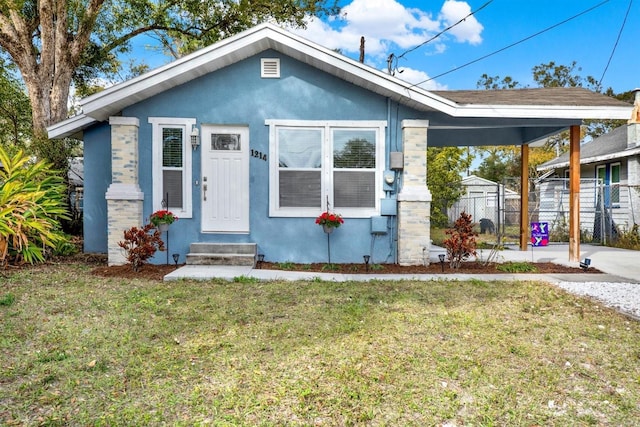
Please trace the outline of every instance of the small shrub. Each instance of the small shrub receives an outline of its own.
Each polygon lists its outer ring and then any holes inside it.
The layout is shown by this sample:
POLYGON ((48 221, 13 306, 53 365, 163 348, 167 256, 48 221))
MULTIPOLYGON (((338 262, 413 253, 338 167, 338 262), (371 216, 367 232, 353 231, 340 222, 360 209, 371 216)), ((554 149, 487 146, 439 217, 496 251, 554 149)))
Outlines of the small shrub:
POLYGON ((537 271, 536 266, 530 263, 526 262, 507 262, 499 265, 495 268, 499 271, 511 273, 525 273, 530 272, 532 273, 537 271))
POLYGON ((640 250, 640 229, 638 224, 634 224, 631 229, 618 229, 617 237, 611 244, 612 246, 624 249, 636 250, 640 250))
POLYGON ((550 230, 549 235, 549 241, 558 242, 569 242, 569 225, 563 215, 560 220, 554 223, 553 226, 550 230))
POLYGON ((291 270, 294 268, 295 264, 289 261, 285 261, 287 262, 283 262, 277 263, 278 268, 282 270, 291 270))
POLYGON ((68 257, 77 254, 79 250, 76 244, 69 240, 65 241, 59 242, 53 250, 53 255, 57 256, 68 257))
POLYGON ((323 271, 336 271, 340 269, 339 265, 331 263, 332 264, 324 264, 321 269, 323 271))
POLYGON ((444 232, 450 237, 444 240, 443 244, 447 251, 447 257, 449 261, 450 267, 456 269, 460 267, 463 261, 467 260, 471 255, 476 256, 476 238, 479 234, 473 230, 472 216, 463 211, 455 222, 452 229, 448 229, 444 232))
POLYGON ((156 251, 165 251, 164 243, 161 238, 160 231, 152 224, 147 224, 142 228, 134 227, 124 232, 124 241, 118 242, 118 245, 125 250, 127 261, 131 264, 134 271, 139 271, 140 267, 146 263, 154 255, 156 251))

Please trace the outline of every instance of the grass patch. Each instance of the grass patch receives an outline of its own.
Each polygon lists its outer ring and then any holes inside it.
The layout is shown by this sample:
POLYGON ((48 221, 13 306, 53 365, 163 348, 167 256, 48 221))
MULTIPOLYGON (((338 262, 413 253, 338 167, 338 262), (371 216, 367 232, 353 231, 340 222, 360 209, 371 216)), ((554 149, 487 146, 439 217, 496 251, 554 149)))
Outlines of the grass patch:
POLYGON ((16 296, 11 293, 7 293, 5 294, 0 296, 0 306, 5 306, 7 307, 12 305, 15 301, 15 297, 16 296))
POLYGON ((13 294, 18 302, 0 309, 3 330, 0 339, 0 424, 40 425, 420 425, 634 425, 640 417, 640 350, 640 324, 586 299, 575 297, 551 286, 533 282, 382 281, 337 283, 317 280, 298 282, 201 281, 156 282, 93 277, 83 268, 74 265, 27 269, 2 278, 1 295, 13 294))
POLYGON ((534 264, 524 261, 520 262, 515 261, 511 262, 507 262, 497 265, 496 269, 503 272, 514 273, 533 273, 537 272, 537 268, 534 264))

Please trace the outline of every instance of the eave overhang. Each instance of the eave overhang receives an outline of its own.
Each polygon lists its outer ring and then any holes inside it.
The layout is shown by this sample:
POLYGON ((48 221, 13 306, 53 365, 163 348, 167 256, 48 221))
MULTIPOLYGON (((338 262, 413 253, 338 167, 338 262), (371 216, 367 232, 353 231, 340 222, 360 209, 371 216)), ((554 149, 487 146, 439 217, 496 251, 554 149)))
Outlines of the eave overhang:
POLYGON ((455 119, 470 119, 470 123, 457 120, 459 129, 468 130, 495 129, 505 125, 494 122, 490 125, 482 124, 485 119, 494 120, 515 119, 522 122, 511 127, 520 127, 527 140, 512 140, 513 130, 502 131, 505 143, 518 144, 558 132, 573 124, 580 124, 581 119, 625 119, 629 117, 632 106, 520 105, 484 104, 479 103, 465 104, 447 98, 446 91, 435 93, 420 88, 374 68, 351 59, 271 24, 262 24, 251 29, 233 36, 137 77, 104 90, 81 101, 82 114, 49 127, 49 137, 56 138, 81 134, 82 130, 95 123, 105 121, 111 116, 116 115, 129 106, 163 92, 267 50, 272 49, 360 87, 419 111, 440 113, 455 119), (533 124, 534 130, 523 130, 536 120, 541 119, 545 124, 533 124))

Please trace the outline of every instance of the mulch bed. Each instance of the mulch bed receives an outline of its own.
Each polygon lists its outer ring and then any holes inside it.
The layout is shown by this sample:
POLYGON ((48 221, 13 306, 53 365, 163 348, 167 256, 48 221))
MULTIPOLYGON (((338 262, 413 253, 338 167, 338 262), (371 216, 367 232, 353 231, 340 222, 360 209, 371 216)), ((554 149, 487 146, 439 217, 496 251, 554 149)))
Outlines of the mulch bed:
MULTIPOLYGON (((398 264, 375 264, 368 267, 364 264, 332 264, 322 263, 300 264, 263 262, 258 268, 273 270, 279 270, 313 272, 352 274, 510 274, 496 269, 497 264, 485 264, 478 262, 466 262, 458 269, 451 269, 446 262, 443 270, 439 263, 434 263, 427 266, 402 266, 398 264)), ((165 275, 170 273, 183 265, 177 266, 173 265, 143 265, 139 272, 134 272, 130 265, 116 266, 99 266, 92 270, 94 275, 105 277, 115 277, 129 279, 139 279, 162 280, 165 275)), ((536 273, 544 274, 559 273, 601 273, 598 269, 590 268, 585 271, 579 268, 569 267, 547 262, 532 263, 536 268, 536 273)))

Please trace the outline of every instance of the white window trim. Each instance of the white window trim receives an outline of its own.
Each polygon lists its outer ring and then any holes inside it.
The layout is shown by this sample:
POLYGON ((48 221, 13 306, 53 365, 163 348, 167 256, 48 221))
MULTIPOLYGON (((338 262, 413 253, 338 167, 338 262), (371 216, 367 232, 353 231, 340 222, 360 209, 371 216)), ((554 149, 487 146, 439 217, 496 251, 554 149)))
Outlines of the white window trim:
POLYGON ((620 185, 621 181, 622 167, 621 162, 616 162, 609 165, 609 173, 610 177, 609 181, 610 195, 611 205, 614 207, 620 207, 620 201, 621 197, 620 192, 620 185), (616 165, 618 169, 618 181, 613 183, 613 169, 616 165), (614 186, 617 187, 618 195, 618 201, 613 201, 614 186))
POLYGON ((380 199, 384 198, 383 183, 383 174, 385 167, 385 150, 386 144, 385 140, 387 121, 318 121, 296 120, 266 120, 264 124, 269 126, 269 213, 270 217, 314 217, 327 209, 326 203, 328 196, 331 209, 346 218, 367 218, 380 214, 380 199), (321 196, 321 208, 280 208, 278 202, 279 170, 278 166, 279 156, 276 145, 277 127, 314 128, 324 128, 323 135, 322 149, 323 165, 332 159, 331 141, 332 135, 331 130, 336 128, 351 129, 370 129, 376 131, 376 157, 375 180, 375 206, 371 208, 334 208, 332 187, 333 179, 333 169, 322 167, 321 196))
POLYGON ((192 129, 196 124, 196 119, 192 118, 158 117, 151 117, 147 120, 152 126, 152 199, 153 211, 163 209, 162 204, 163 197, 162 190, 162 128, 167 127, 182 127, 184 132, 183 163, 183 209, 168 208, 180 218, 193 218, 192 187, 192 151, 189 138, 192 129))

